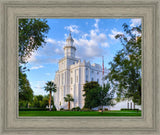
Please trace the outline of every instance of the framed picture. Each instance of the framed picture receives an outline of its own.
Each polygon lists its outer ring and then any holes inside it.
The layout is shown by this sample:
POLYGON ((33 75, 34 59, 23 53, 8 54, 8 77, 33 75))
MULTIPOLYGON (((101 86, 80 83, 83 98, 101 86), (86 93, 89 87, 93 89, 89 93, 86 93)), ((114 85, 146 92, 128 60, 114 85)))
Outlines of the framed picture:
MULTIPOLYGON (((159 111, 160 102, 158 98, 160 96, 159 87, 159 37, 159 0, 146 0, 135 1, 131 0, 117 1, 78 0, 58 1, 59 0, 45 1, 41 0, 37 1, 27 1, 23 0, 17 1, 5 1, 1 0, 1 40, 0 45, 1 49, 1 58, 0 62, 1 76, 0 84, 1 90, 1 119, 0 130, 2 135, 7 134, 80 134, 143 134, 157 135, 160 134, 159 111), (82 81, 83 85, 93 82, 100 85, 104 84, 102 77, 106 72, 108 74, 104 67, 105 57, 107 56, 102 57, 104 48, 109 46, 106 35, 111 38, 116 37, 120 39, 121 43, 133 37, 124 37, 123 32, 117 30, 120 26, 117 25, 129 22, 128 24, 123 26, 124 32, 129 33, 127 25, 132 25, 132 31, 139 27, 133 27, 136 23, 142 26, 137 30, 134 39, 138 42, 141 37, 141 65, 140 69, 141 89, 141 96, 138 101, 136 96, 132 99, 134 102, 141 102, 140 110, 134 117, 129 114, 125 115, 118 115, 118 117, 114 115, 107 117, 108 113, 104 111, 104 107, 108 109, 113 107, 102 103, 102 98, 95 103, 91 105, 91 98, 87 105, 86 102, 87 94, 83 100, 83 93, 80 93, 81 88, 76 87, 72 87, 72 84, 82 81), (55 107, 58 111, 56 112, 63 112, 63 115, 40 115, 33 115, 34 113, 27 114, 23 112, 24 106, 27 108, 33 107, 37 107, 36 102, 41 96, 34 96, 34 104, 27 102, 23 102, 24 95, 20 95, 21 84, 20 77, 25 78, 25 74, 20 71, 28 69, 26 65, 22 66, 25 62, 24 55, 30 56, 26 51, 34 48, 20 48, 20 39, 27 44, 33 44, 26 42, 24 33, 21 33, 21 29, 26 27, 20 27, 21 24, 26 24, 26 19, 34 20, 39 20, 41 27, 44 26, 43 32, 47 32, 52 25, 46 26, 45 21, 50 21, 50 23, 55 23, 55 28, 58 27, 55 34, 61 34, 65 37, 65 33, 57 31, 59 30, 61 25, 74 23, 73 21, 81 26, 81 33, 79 33, 78 25, 67 25, 63 26, 67 33, 65 42, 58 40, 58 35, 56 40, 50 39, 52 38, 39 37, 35 46, 36 51, 36 45, 40 45, 39 41, 55 44, 65 44, 61 47, 49 48, 46 53, 42 51, 39 53, 44 54, 42 58, 45 62, 46 60, 44 55, 47 53, 48 59, 52 48, 55 54, 60 54, 64 48, 64 58, 60 55, 55 55, 54 58, 59 60, 58 72, 54 73, 55 77, 54 81, 50 78, 51 81, 47 83, 39 82, 46 91, 50 92, 49 83, 53 83, 56 84, 56 88, 54 96, 52 100, 51 93, 48 97, 42 96, 42 99, 46 98, 46 104, 41 102, 40 106, 46 108, 47 103, 49 111, 51 108, 51 101, 55 102, 55 107), (81 42, 82 40, 88 44, 99 44, 100 48, 89 47, 93 55, 94 49, 102 55, 94 55, 94 59, 98 64, 92 65, 92 71, 87 65, 84 69, 84 78, 82 74, 82 68, 78 67, 79 70, 73 70, 75 65, 88 64, 86 61, 81 61, 81 58, 87 58, 87 53, 83 50, 87 48, 86 45, 83 49, 81 42), (86 111, 84 106, 92 109, 95 107, 97 109, 96 114, 82 115, 76 109, 86 111), (71 84, 68 89, 64 88, 59 84, 66 84, 71 84), (62 109, 72 111, 67 117, 62 109), (89 42, 91 36, 93 36, 93 43, 89 42), (60 74, 64 67, 67 71, 60 74), (70 68, 65 67, 65 62, 69 65, 70 68), (78 59, 75 55, 76 50, 78 54, 78 59), (77 47, 72 43, 76 42, 78 46, 77 47), (86 37, 88 33, 89 39, 86 38, 86 37), (78 92, 80 96, 76 97, 78 92), (23 64, 19 63, 20 59, 23 64), (110 23, 106 22, 110 19, 110 23), (117 29, 113 29, 115 25, 117 29), (110 33, 106 33, 107 29, 110 33), (99 35, 100 39, 96 39, 99 35), (105 38, 105 42, 101 40, 105 38), (23 49, 24 49, 26 54, 24 54, 23 49), (104 25, 107 24, 109 28, 104 25), (102 112, 103 115, 99 117, 102 112), (20 49, 22 50, 20 55, 20 49), (119 23, 114 22, 119 21, 119 23)), ((32 70, 40 68, 44 68, 42 64, 37 66, 27 61, 30 65, 29 69, 32 70)), ((131 102, 126 101, 125 104, 127 109, 135 109, 135 105, 131 102)), ((99 86, 95 89, 99 89, 101 95, 104 88, 99 86)), ((34 36, 32 32, 29 42, 32 42, 34 36)), ((126 54, 127 58, 131 59, 132 55, 126 54)), ((34 75, 39 79, 40 72, 34 75)), ((30 61, 32 61, 36 57, 29 57, 30 61)), ((27 29, 34 30, 34 27, 27 27, 27 29)), ((34 78, 31 76, 29 82, 34 78)), ((37 86, 31 84, 32 88, 37 86)), ((38 31, 37 26, 35 30, 38 31)), ((52 71, 55 72, 56 68, 52 71)), ((92 60, 88 58, 87 60, 92 60)), ((114 78, 112 78, 114 83, 114 78)))
POLYGON ((142 107, 141 100, 141 60, 142 22, 141 18, 125 18, 113 19, 115 18, 89 19, 54 19, 50 18, 43 19, 35 18, 33 19, 19 18, 19 24, 18 28, 19 34, 19 85, 19 105, 19 116, 102 116, 141 116, 141 111, 142 107), (41 41, 43 43, 36 44, 41 41), (45 30, 46 32, 42 31, 40 30, 45 30))

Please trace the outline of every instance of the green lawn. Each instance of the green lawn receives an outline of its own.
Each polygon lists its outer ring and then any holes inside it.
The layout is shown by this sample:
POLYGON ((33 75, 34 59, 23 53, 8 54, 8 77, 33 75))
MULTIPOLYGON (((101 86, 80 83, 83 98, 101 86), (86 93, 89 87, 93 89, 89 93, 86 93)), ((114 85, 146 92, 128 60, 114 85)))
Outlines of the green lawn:
POLYGON ((19 116, 141 116, 141 111, 137 112, 138 111, 107 111, 103 112, 103 115, 101 112, 93 111, 89 112, 88 110, 88 112, 78 111, 19 111, 19 116))

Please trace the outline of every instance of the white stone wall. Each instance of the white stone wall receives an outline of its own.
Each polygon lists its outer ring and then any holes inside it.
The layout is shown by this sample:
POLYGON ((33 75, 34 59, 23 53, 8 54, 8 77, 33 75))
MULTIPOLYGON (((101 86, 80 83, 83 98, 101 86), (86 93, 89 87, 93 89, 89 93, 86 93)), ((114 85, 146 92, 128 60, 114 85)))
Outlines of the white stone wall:
MULTIPOLYGON (((123 108, 128 109, 137 109, 141 110, 141 106, 139 105, 135 105, 135 108, 134 107, 134 102, 131 100, 123 100, 119 102, 117 102, 114 100, 115 105, 113 106, 103 106, 104 110, 106 108, 108 108, 108 110, 121 110, 123 108)), ((98 110, 99 108, 100 107, 97 107, 93 108, 93 110, 98 110)))

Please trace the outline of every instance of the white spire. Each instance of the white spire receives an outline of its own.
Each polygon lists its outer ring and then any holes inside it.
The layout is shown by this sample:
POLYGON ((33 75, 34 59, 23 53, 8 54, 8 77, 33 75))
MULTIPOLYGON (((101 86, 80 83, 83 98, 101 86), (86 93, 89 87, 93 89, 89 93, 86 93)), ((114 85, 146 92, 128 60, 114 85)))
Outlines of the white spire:
POLYGON ((76 48, 73 44, 74 41, 71 35, 71 30, 68 37, 66 40, 66 45, 64 46, 65 56, 65 57, 69 57, 67 56, 71 57, 75 57, 75 54, 76 48))
MULTIPOLYGON (((73 43, 74 41, 71 35, 71 30, 69 34, 69 35, 66 41, 67 42, 73 43)), ((72 45, 74 44, 69 44, 72 45)))

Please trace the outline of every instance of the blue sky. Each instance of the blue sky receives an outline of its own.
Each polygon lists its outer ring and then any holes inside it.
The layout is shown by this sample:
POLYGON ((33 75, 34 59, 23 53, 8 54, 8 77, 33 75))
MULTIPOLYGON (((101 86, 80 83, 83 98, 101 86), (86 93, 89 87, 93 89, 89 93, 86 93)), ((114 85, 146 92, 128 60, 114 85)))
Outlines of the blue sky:
POLYGON ((113 60, 113 58, 116 54, 122 47, 122 46, 119 40, 114 38, 115 35, 124 33, 122 26, 125 23, 132 27, 136 26, 141 24, 141 19, 136 18, 134 19, 47 19, 50 29, 45 40, 46 44, 43 48, 41 47, 36 51, 32 55, 28 60, 28 64, 26 66, 31 70, 26 73, 28 78, 35 95, 40 95, 38 94, 44 95, 49 94, 44 91, 44 86, 47 81, 54 80, 55 73, 58 69, 58 60, 64 57, 63 46, 65 45, 65 41, 69 34, 70 30, 72 31, 72 36, 74 40, 74 44, 77 48, 76 52, 76 56, 84 60, 92 62, 90 63, 95 63, 102 64, 102 56, 104 56, 104 66, 109 69, 109 62, 113 60))

